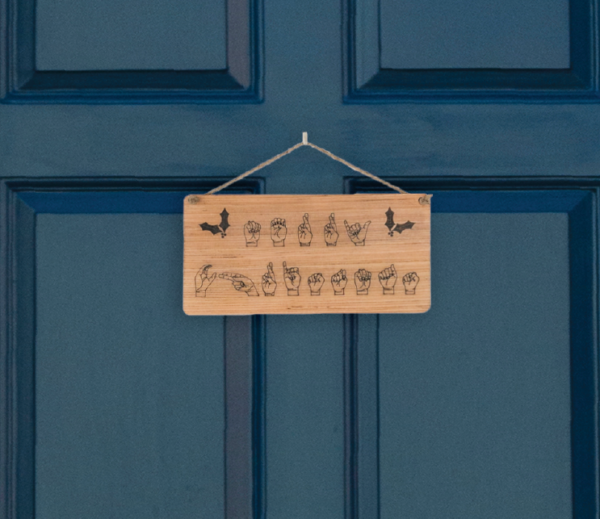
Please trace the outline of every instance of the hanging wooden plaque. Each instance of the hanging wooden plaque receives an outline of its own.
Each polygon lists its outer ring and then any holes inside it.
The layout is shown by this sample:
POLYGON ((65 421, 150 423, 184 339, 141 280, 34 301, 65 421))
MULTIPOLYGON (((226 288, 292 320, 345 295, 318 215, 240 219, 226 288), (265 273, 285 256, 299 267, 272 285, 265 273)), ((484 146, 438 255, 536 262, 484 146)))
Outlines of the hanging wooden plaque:
POLYGON ((421 194, 358 194, 354 195, 189 195, 184 201, 184 263, 183 308, 187 315, 315 314, 328 313, 418 313, 428 311, 431 301, 430 249, 430 211, 429 196, 421 194))

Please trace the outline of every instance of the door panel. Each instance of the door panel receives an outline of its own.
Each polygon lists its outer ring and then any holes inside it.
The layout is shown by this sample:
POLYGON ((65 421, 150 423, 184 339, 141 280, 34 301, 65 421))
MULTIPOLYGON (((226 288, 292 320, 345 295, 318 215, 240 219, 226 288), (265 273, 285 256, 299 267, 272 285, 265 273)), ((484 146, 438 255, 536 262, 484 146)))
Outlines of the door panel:
POLYGON ((395 2, 391 0, 347 0, 345 23, 347 42, 346 51, 347 101, 365 102, 448 101, 502 100, 549 101, 573 99, 593 101, 598 98, 598 85, 594 77, 598 64, 591 51, 595 45, 593 33, 597 23, 588 0, 558 0, 550 2, 512 2, 494 3, 459 1, 450 4, 433 0, 425 2, 395 2))
MULTIPOLYGON (((180 313, 182 296, 179 272, 173 266, 182 264, 182 205, 185 195, 208 187, 170 180, 165 185, 110 182, 84 192, 63 185, 55 192, 50 188, 3 191, 3 212, 11 239, 11 274, 17 282, 8 289, 16 306, 8 305, 9 339, 3 338, 3 354, 12 367, 2 375, 13 396, 4 424, 3 462, 8 473, 0 488, 14 499, 4 498, 3 517, 193 517, 253 517, 264 507, 264 370, 260 320, 245 317, 190 320, 180 313), (78 268, 69 264, 75 254, 78 268)), ((259 182, 246 183, 250 192, 259 190, 259 182)))
POLYGON ((115 2, 93 2, 5 0, 2 5, 6 26, 6 43, 0 48, 4 72, 0 77, 3 102, 80 103, 152 103, 258 102, 261 97, 261 32, 262 20, 259 2, 255 0, 212 0, 208 2, 180 2, 176 5, 162 0, 115 2))
MULTIPOLYGON (((473 191, 451 191, 463 181, 438 180, 446 190, 433 192, 432 270, 439 276, 433 298, 444 311, 440 315, 434 307, 420 319, 385 316, 354 319, 346 346, 347 408, 347 505, 353 518, 404 517, 595 517, 596 435, 594 338, 595 272, 590 268, 595 238, 594 224, 595 200, 583 191, 554 190, 540 191, 510 190, 510 181, 497 190, 480 190, 470 181, 473 191), (458 240, 455 227, 464 232, 458 240)), ((364 183, 351 182, 350 191, 364 183)))
POLYGON ((227 68, 226 43, 226 10, 223 0, 212 0, 194 4, 180 3, 176 5, 162 0, 139 2, 112 2, 92 3, 67 0, 52 1, 43 0, 36 3, 36 66, 39 71, 128 70, 223 70, 227 68))
POLYGON ((460 1, 449 3, 436 0, 414 3, 407 3, 385 0, 380 3, 381 17, 381 69, 568 69, 570 64, 569 49, 569 0, 540 1, 523 3, 517 2, 478 2, 460 1))
POLYGON ((403 319, 399 316, 379 316, 379 352, 381 518, 480 517, 567 518, 571 516, 569 258, 568 216, 563 213, 519 214, 472 214, 436 214, 434 220, 432 259, 437 302, 423 319, 403 319), (462 229, 459 241, 453 229, 462 229))
POLYGON ((172 266, 180 262, 182 220, 180 215, 41 215, 37 217, 36 264, 37 329, 36 346, 36 505, 39 518, 192 517, 200 507, 206 517, 218 517, 223 511, 224 459, 223 318, 187 319, 180 312, 180 275, 172 266))

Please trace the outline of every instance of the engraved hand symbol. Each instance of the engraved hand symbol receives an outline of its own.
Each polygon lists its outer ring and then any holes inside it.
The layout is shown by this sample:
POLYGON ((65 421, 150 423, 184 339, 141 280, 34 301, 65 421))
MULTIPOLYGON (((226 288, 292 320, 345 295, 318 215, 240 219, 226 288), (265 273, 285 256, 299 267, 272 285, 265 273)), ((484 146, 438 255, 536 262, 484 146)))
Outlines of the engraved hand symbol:
POLYGON ((353 243, 357 246, 364 246, 367 233, 369 226, 371 222, 369 220, 363 225, 356 223, 352 225, 349 225, 346 220, 344 222, 348 235, 353 243))
POLYGON ((260 236, 261 225, 259 223, 252 221, 248 221, 244 226, 244 233, 246 241, 246 247, 257 247, 260 236))
POLYGON ((334 212, 329 217, 329 223, 325 225, 324 229, 324 233, 325 239, 327 246, 336 246, 339 235, 337 231, 337 225, 336 227, 334 212))
POLYGON ((279 218, 274 218, 271 223, 271 236, 273 243, 274 247, 284 247, 287 233, 286 220, 279 218))
POLYGON ((346 270, 342 269, 331 277, 331 281, 334 291, 334 295, 344 295, 344 291, 347 283, 346 270))
POLYGON ((312 296, 319 296, 321 288, 323 285, 325 280, 324 276, 320 273, 315 273, 308 278, 308 283, 310 290, 312 296))
POLYGON ((286 262, 283 262, 284 276, 284 280, 287 290, 288 296, 299 296, 299 288, 301 280, 301 277, 299 273, 299 269, 297 267, 287 268, 286 262))
POLYGON ((223 273, 219 274, 219 278, 230 280, 232 283, 234 288, 238 291, 246 293, 249 296, 260 296, 252 280, 247 277, 240 274, 232 273, 223 273))
POLYGON ((416 292, 416 288, 420 280, 415 272, 411 272, 406 274, 402 279, 404 286, 405 290, 405 294, 410 295, 414 295, 416 292))
POLYGON ((383 269, 378 275, 379 281, 382 286, 384 295, 393 295, 395 291, 395 286, 397 279, 397 273, 395 268, 393 264, 388 268, 383 269))
POLYGON ((310 246, 313 237, 310 224, 308 219, 309 217, 308 213, 305 213, 303 217, 303 223, 299 225, 298 230, 298 234, 300 246, 310 246))
POLYGON ((262 288, 265 296, 274 296, 276 291, 277 285, 273 268, 273 264, 271 261, 268 265, 268 271, 263 275, 262 280, 262 288))
POLYGON ((370 286, 371 280, 371 272, 364 269, 360 269, 354 274, 354 279, 357 291, 357 295, 368 295, 368 291, 370 286))
POLYGON ((213 273, 210 277, 207 270, 213 266, 209 264, 210 265, 204 265, 197 273, 195 277, 195 293, 196 297, 206 297, 206 291, 212 283, 216 277, 216 273, 213 273))

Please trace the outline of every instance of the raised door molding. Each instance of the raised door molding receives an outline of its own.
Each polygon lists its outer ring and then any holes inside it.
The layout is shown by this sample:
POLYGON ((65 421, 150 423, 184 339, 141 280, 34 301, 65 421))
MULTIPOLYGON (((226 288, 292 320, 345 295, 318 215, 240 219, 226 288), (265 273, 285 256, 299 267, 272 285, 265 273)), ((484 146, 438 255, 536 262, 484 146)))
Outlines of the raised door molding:
POLYGON ((522 101, 526 102, 569 101, 596 101, 599 97, 597 73, 597 20, 594 0, 569 0, 569 68, 428 68, 396 68, 385 68, 382 64, 382 55, 381 6, 385 0, 344 0, 344 34, 345 82, 344 101, 348 103, 379 103, 423 101, 427 102, 522 101))
POLYGON ((36 5, 34 0, 2 0, 0 13, 4 19, 3 27, 6 35, 1 46, 2 75, 0 97, 4 103, 227 103, 254 103, 262 101, 261 69, 261 39, 262 5, 261 0, 230 0, 225 3, 226 17, 226 51, 227 67, 221 70, 61 70, 39 71, 36 66, 36 5))
MULTIPOLYGON (((36 220, 38 214, 181 214, 184 197, 191 193, 204 192, 221 184, 223 179, 83 179, 60 179, 43 180, 29 179, 0 180, 0 359, 0 466, 0 519, 12 519, 35 516, 36 410, 35 392, 36 346, 36 220)), ((224 318, 223 368, 224 372, 224 420, 229 426, 223 431, 224 489, 224 505, 223 516, 248 519, 264 517, 265 497, 265 392, 264 323, 261 317, 238 316, 224 318)), ((264 185, 260 179, 242 180, 231 193, 263 193, 264 185)))
MULTIPOLYGON (((597 225, 599 184, 596 178, 537 178, 533 179, 445 177, 386 178, 410 191, 433 193, 432 214, 472 213, 474 217, 485 213, 568 213, 570 310, 570 454, 573 519, 593 519, 598 515, 597 495, 598 481, 597 453, 598 421, 595 398, 598 390, 597 355, 597 262, 598 246, 597 225)), ((382 365, 379 358, 380 316, 345 316, 345 473, 346 519, 379 519, 381 504, 382 452, 381 439, 380 387, 381 381, 379 370, 382 365)), ((369 179, 347 178, 345 193, 385 192, 385 188, 369 179)))

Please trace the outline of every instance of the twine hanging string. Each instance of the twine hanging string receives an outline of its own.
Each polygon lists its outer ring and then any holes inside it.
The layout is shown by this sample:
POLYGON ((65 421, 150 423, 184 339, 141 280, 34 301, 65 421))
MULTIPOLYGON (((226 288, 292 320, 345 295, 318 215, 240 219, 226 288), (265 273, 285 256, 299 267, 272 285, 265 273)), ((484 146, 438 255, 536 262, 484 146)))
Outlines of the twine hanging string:
POLYGON ((281 153, 232 179, 213 189, 206 193, 208 196, 214 194, 258 171, 266 167, 303 146, 308 146, 324 154, 334 160, 343 164, 349 168, 371 179, 384 185, 389 188, 402 194, 409 194, 406 191, 356 166, 326 150, 309 142, 307 132, 303 132, 303 141, 293 146, 281 153))

